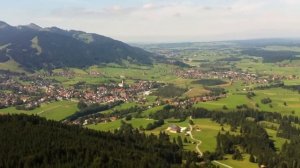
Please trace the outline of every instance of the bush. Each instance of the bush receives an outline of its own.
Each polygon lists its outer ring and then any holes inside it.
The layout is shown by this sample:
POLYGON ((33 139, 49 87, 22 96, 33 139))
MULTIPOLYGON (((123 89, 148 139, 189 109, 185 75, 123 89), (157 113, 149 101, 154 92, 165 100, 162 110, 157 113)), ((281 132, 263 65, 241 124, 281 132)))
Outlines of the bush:
POLYGON ((164 124, 164 120, 160 119, 160 120, 153 122, 155 123, 150 123, 146 126, 145 130, 152 130, 158 127, 163 125, 164 124))
POLYGON ((268 104, 272 102, 273 101, 269 98, 263 98, 265 99, 261 99, 261 103, 264 104, 268 104))
POLYGON ((132 116, 131 115, 127 115, 125 118, 126 121, 130 121, 132 118, 132 116))

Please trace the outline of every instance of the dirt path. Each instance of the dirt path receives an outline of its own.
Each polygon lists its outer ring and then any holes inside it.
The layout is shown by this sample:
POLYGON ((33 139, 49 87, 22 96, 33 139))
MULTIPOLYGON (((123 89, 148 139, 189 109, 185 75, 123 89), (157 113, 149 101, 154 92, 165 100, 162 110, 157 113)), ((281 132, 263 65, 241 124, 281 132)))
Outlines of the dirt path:
MULTIPOLYGON (((196 147, 196 151, 198 152, 200 157, 202 157, 203 153, 201 151, 199 147, 202 143, 202 141, 194 138, 192 133, 193 129, 192 125, 189 124, 190 130, 191 131, 187 132, 190 136, 192 140, 196 141, 197 143, 196 147)), ((234 168, 230 166, 222 163, 218 161, 214 160, 215 161, 211 161, 217 164, 221 165, 228 168, 234 168)), ((192 118, 190 115, 190 120, 192 120, 192 118)))
POLYGON ((228 168, 234 168, 230 166, 222 163, 215 160, 213 161, 211 161, 217 164, 221 165, 228 168))
POLYGON ((47 112, 51 110, 56 109, 60 107, 62 107, 62 105, 59 105, 52 107, 46 110, 43 110, 37 113, 37 115, 39 115, 43 113, 47 112))
MULTIPOLYGON (((194 138, 192 133, 193 129, 192 125, 189 124, 190 130, 191 131, 187 132, 190 136, 192 140, 196 141, 197 143, 196 147, 196 151, 198 152, 200 157, 202 157, 203 154, 199 148, 199 147, 202 143, 202 141, 194 138)), ((192 120, 192 118, 190 115, 190 120, 192 120)))

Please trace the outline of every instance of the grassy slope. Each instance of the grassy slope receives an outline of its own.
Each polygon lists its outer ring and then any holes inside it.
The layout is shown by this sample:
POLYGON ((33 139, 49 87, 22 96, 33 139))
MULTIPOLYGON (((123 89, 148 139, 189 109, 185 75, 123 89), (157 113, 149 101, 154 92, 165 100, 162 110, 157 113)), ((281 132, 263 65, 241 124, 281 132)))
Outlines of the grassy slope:
POLYGON ((246 154, 242 154, 243 156, 243 160, 239 161, 235 160, 233 160, 231 155, 228 155, 224 156, 228 159, 220 161, 222 163, 233 167, 234 168, 257 168, 258 166, 258 164, 257 163, 253 163, 249 162, 249 159, 250 155, 246 154))
POLYGON ((123 110, 128 109, 137 105, 138 104, 134 102, 130 102, 128 103, 123 103, 120 105, 114 107, 114 108, 106 110, 100 113, 111 113, 116 110, 123 110))
POLYGON ((32 114, 38 115, 42 117, 44 117, 48 119, 59 120, 61 120, 72 114, 78 110, 77 108, 77 104, 76 102, 64 101, 59 101, 57 102, 42 104, 41 107, 35 109, 30 111, 18 110, 15 109, 15 107, 11 107, 3 109, 0 109, 0 113, 5 114, 12 113, 10 114, 22 113, 31 115, 32 114))
MULTIPOLYGON (((117 120, 115 121, 114 121, 106 123, 102 123, 87 125, 86 127, 91 129, 105 131, 113 131, 121 126, 121 120, 117 120)), ((141 126, 145 128, 149 123, 153 123, 154 121, 155 120, 147 119, 134 118, 131 120, 125 122, 132 124, 133 127, 135 128, 139 128, 141 126)))
POLYGON ((144 117, 148 117, 149 115, 150 114, 155 113, 155 112, 163 109, 165 105, 160 105, 162 106, 156 106, 152 108, 146 110, 142 112, 142 114, 144 117))
POLYGON ((287 75, 298 75, 300 74, 299 63, 296 61, 289 66, 281 67, 283 66, 278 66, 278 63, 270 63, 254 62, 250 60, 246 59, 243 60, 237 63, 237 67, 240 68, 245 71, 256 73, 272 74, 287 75))
POLYGON ((274 140, 275 147, 279 150, 280 150, 282 146, 287 140, 283 138, 278 137, 276 136, 277 132, 277 131, 270 129, 266 129, 267 132, 270 137, 270 139, 274 140))
POLYGON ((222 110, 222 108, 225 104, 229 109, 236 109, 236 106, 239 105, 245 104, 249 107, 256 108, 255 105, 256 103, 259 104, 259 110, 275 112, 281 112, 282 114, 291 115, 294 110, 295 115, 296 115, 300 116, 300 94, 296 92, 293 91, 280 88, 275 88, 263 90, 256 90, 254 91, 256 95, 256 96, 249 100, 246 96, 247 91, 237 91, 232 88, 228 88, 229 92, 226 98, 221 99, 217 101, 203 102, 197 104, 193 106, 198 107, 202 107, 213 110, 217 109, 218 110, 222 110), (261 99, 265 98, 267 97, 271 98, 272 102, 272 108, 267 104, 263 104, 261 103, 261 99), (286 102, 288 106, 284 106, 284 102, 286 102))
POLYGON ((3 63, 0 62, 0 70, 9 70, 15 72, 19 72, 23 73, 22 72, 26 73, 26 72, 23 68, 22 69, 18 63, 11 59, 3 63))

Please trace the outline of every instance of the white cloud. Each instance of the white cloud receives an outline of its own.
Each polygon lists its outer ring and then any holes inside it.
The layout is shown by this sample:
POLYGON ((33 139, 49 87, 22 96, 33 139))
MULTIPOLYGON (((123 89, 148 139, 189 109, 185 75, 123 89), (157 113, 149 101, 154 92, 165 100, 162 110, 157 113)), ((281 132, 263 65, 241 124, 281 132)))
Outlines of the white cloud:
POLYGON ((151 9, 155 7, 152 3, 146 3, 148 4, 144 4, 142 8, 145 9, 151 9))
POLYGON ((296 4, 300 4, 300 0, 211 0, 206 3, 199 3, 199 1, 187 0, 166 0, 156 1, 152 0, 147 3, 138 5, 126 6, 118 4, 106 7, 99 6, 87 7, 67 7, 54 10, 46 15, 37 16, 31 15, 27 15, 29 22, 35 22, 42 25, 48 26, 52 25, 59 26, 66 28, 80 29, 85 31, 98 33, 127 41, 149 41, 153 40, 162 41, 190 41, 217 40, 243 38, 273 37, 290 36, 300 36, 300 20, 300 12, 297 8, 296 4))

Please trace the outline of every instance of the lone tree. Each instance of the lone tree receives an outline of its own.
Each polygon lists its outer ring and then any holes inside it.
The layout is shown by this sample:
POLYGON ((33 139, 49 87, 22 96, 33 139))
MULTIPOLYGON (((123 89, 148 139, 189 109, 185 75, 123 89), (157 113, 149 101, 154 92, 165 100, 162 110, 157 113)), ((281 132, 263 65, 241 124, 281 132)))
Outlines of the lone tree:
POLYGON ((130 121, 132 118, 132 116, 131 115, 127 115, 125 118, 126 121, 130 121))
POLYGON ((235 149, 235 151, 232 157, 233 160, 242 160, 243 158, 239 150, 240 149, 235 149))
POLYGON ((255 163, 256 162, 254 157, 251 153, 249 160, 250 162, 255 163))

